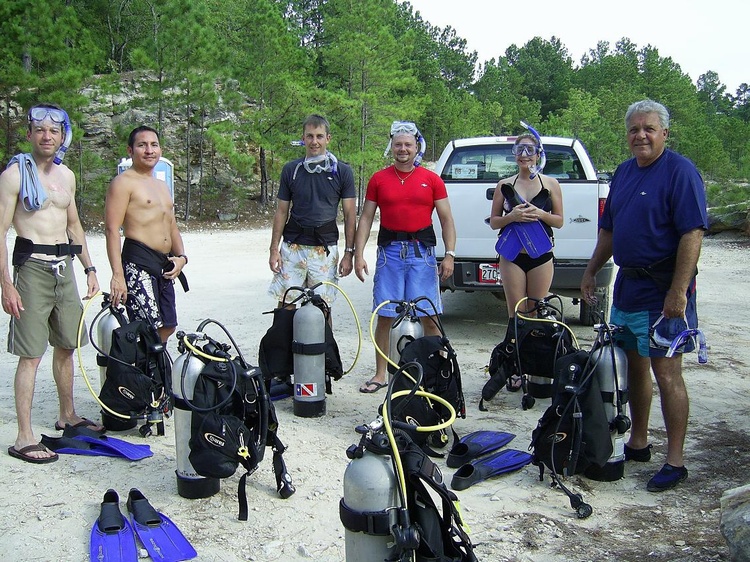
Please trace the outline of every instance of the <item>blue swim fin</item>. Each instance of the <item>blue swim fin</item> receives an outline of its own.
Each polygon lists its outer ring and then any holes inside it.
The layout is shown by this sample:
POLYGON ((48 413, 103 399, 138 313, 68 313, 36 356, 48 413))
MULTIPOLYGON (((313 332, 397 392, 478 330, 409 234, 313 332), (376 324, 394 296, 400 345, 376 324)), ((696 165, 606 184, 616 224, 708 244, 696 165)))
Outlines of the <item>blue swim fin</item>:
POLYGON ((454 490, 464 490, 477 483, 485 480, 491 477, 511 472, 517 470, 530 463, 532 458, 531 454, 526 452, 509 449, 504 449, 492 455, 478 459, 462 466, 457 470, 452 479, 450 487, 454 490))
POLYGON ((148 445, 144 444, 135 444, 116 438, 109 437, 105 435, 97 437, 92 437, 83 435, 79 435, 73 439, 88 443, 91 445, 92 450, 100 451, 106 455, 113 452, 117 455, 132 461, 136 461, 153 456, 153 453, 148 445))
POLYGON ((105 493, 100 509, 100 514, 91 529, 90 544, 90 562, 138 562, 138 553, 134 534, 128 519, 123 516, 119 508, 119 498, 116 490, 110 489, 105 493))
POLYGON ((495 451, 503 447, 515 438, 514 434, 498 431, 483 430, 470 433, 461 438, 459 442, 454 445, 447 457, 447 466, 453 468, 457 468, 477 458, 495 451))
POLYGON ((50 449, 58 453, 94 456, 123 457, 132 461, 142 460, 153 455, 149 445, 143 444, 134 444, 120 439, 102 435, 83 427, 75 428, 69 425, 65 429, 62 437, 56 438, 42 435, 42 443, 50 449))
POLYGON ((115 450, 96 446, 78 439, 67 437, 52 437, 42 434, 41 439, 41 443, 49 449, 57 453, 64 454, 72 454, 90 456, 99 456, 117 457, 122 456, 115 450))
POLYGON ((117 455, 132 461, 142 460, 153 455, 149 445, 145 444, 136 444, 130 443, 124 440, 99 434, 85 427, 75 427, 68 425, 63 432, 63 437, 72 438, 90 444, 92 450, 97 451, 106 456, 112 456, 106 453, 114 452, 117 455))
MULTIPOLYGON (((550 238, 540 221, 531 222, 515 222, 508 225, 503 229, 503 234, 508 231, 507 238, 514 243, 508 245, 508 252, 513 257, 509 257, 502 251, 503 247, 499 239, 496 248, 500 255, 511 261, 517 256, 519 250, 515 251, 515 243, 512 239, 511 231, 517 236, 518 242, 532 258, 537 258, 551 250, 553 246, 550 238)), ((512 185, 506 183, 501 186, 501 192, 512 208, 527 202, 514 190, 512 185)), ((508 244, 507 240, 504 244, 508 244)), ((501 233, 501 240, 503 236, 501 233)))
POLYGON ((175 524, 166 516, 156 511, 138 489, 132 488, 129 493, 127 505, 133 527, 152 560, 159 562, 176 562, 191 559, 197 557, 197 552, 175 524))
POLYGON ((537 258, 551 250, 553 246, 550 238, 540 221, 524 223, 512 223, 517 229, 517 233, 522 245, 530 257, 537 258))
POLYGON ((510 261, 514 260, 520 252, 523 246, 516 230, 513 225, 517 223, 512 223, 504 228, 500 234, 496 243, 495 248, 497 253, 506 259, 510 261))

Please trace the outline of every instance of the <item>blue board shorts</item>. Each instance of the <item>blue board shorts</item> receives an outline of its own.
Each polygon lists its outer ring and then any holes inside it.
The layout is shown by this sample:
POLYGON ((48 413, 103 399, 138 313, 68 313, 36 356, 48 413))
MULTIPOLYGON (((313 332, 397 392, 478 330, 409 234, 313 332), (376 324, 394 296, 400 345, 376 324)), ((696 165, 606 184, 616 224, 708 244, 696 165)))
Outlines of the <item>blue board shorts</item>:
MULTIPOLYGON (((681 332, 689 328, 698 328, 698 321, 696 303, 696 292, 692 291, 688 298, 685 314, 685 318, 661 318, 662 314, 661 310, 654 310, 631 312, 625 312, 612 305, 609 323, 620 327, 625 330, 615 334, 615 338, 625 350, 637 350, 639 355, 643 357, 664 357, 669 346, 659 345, 654 337, 654 331, 658 332, 657 340, 663 342, 674 340, 681 332)), ((692 339, 676 351, 680 353, 695 351, 695 343, 692 339)))
MULTIPOLYGON (((426 300, 420 301, 418 306, 429 314, 418 312, 419 316, 442 314, 442 306, 437 262, 434 247, 428 247, 420 242, 416 243, 420 255, 416 255, 414 241, 396 241, 377 248, 376 268, 373 283, 373 311, 382 303, 389 300, 400 301, 413 301, 421 297, 427 297, 435 306, 436 312, 426 300)), ((388 317, 397 317, 396 304, 388 304, 378 310, 378 315, 388 317)))

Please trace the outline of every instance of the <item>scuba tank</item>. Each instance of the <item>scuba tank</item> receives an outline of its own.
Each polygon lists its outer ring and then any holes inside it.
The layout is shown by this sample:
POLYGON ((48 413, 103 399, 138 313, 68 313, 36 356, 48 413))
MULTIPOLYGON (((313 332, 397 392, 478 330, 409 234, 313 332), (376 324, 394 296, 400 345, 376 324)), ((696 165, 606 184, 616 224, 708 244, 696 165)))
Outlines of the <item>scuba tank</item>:
POLYGON ((193 412, 185 402, 185 398, 192 400, 196 382, 205 364, 202 360, 193 354, 184 344, 185 332, 178 332, 177 337, 179 343, 178 348, 181 353, 173 363, 173 371, 178 377, 173 389, 174 401, 174 420, 175 448, 177 465, 176 474, 178 494, 184 498, 193 499, 210 497, 220 491, 220 479, 199 476, 189 460, 190 448, 189 444, 192 434, 192 426, 193 412))
POLYGON ((314 299, 321 299, 310 290, 306 295, 300 307, 296 310, 293 320, 293 340, 292 344, 294 373, 294 415, 302 417, 319 417, 324 415, 326 411, 325 380, 325 359, 326 341, 325 336, 326 320, 323 311, 315 304, 314 299))
POLYGON ((393 430, 393 444, 389 439, 385 425, 387 419, 379 418, 367 425, 358 426, 355 430, 361 437, 359 443, 348 447, 346 454, 351 461, 344 474, 344 494, 339 504, 340 519, 345 528, 345 562, 371 562, 415 560, 419 562, 436 561, 477 562, 472 543, 466 531, 460 514, 458 497, 445 486, 442 473, 421 448, 401 429, 393 430))
POLYGON ((264 457, 266 446, 273 449, 273 463, 278 495, 285 499, 291 496, 295 491, 282 456, 285 449, 277 434, 278 420, 268 395, 261 370, 245 361, 235 341, 223 325, 211 319, 206 319, 197 327, 197 333, 178 332, 180 357, 174 362, 179 374, 179 384, 175 385, 175 434, 178 492, 182 496, 190 499, 208 497, 219 492, 220 479, 232 477, 241 465, 246 471, 240 478, 237 493, 239 510, 238 519, 244 521, 248 519, 246 480, 255 470, 264 457), (209 324, 215 324, 223 330, 232 344, 219 342, 201 331, 209 324), (233 346, 238 353, 234 358, 230 352, 233 346))
POLYGON ((390 559, 393 552, 394 541, 389 529, 372 528, 365 530, 357 530, 349 527, 357 527, 347 519, 349 513, 357 515, 376 513, 384 513, 392 508, 400 506, 397 490, 398 485, 392 465, 392 459, 386 436, 382 434, 375 434, 359 446, 353 445, 347 450, 347 455, 351 460, 344 473, 343 485, 344 493, 340 506, 341 519, 345 527, 345 553, 347 562, 379 562, 390 559))
MULTIPOLYGON (((423 327, 417 314, 417 308, 416 301, 409 302, 399 302, 396 308, 397 315, 394 319, 389 335, 389 345, 388 356, 393 363, 398 365, 400 361, 402 351, 407 344, 419 338, 423 337, 424 333, 423 327)), ((396 371, 394 366, 389 362, 388 367, 389 375, 396 371)))
POLYGON ((616 331, 618 327, 599 324, 595 328, 599 333, 597 344, 591 352, 591 360, 595 366, 593 376, 597 377, 600 387, 606 415, 609 425, 613 448, 613 452, 604 467, 590 466, 585 472, 585 476, 598 481, 613 481, 623 478, 625 461, 624 452, 624 433, 630 429, 631 421, 623 412, 624 405, 628 402, 628 387, 627 376, 628 364, 626 352, 612 341, 612 332, 616 331))
MULTIPOLYGON (((112 335, 114 330, 128 323, 124 311, 120 309, 113 309, 108 297, 105 296, 102 305, 103 310, 98 317, 96 323, 96 339, 98 347, 101 352, 97 351, 97 364, 100 370, 100 388, 103 387, 106 380, 108 357, 112 344, 112 335)), ((102 409, 102 422, 104 427, 109 431, 122 431, 134 428, 137 424, 137 419, 123 419, 114 416, 102 409)))

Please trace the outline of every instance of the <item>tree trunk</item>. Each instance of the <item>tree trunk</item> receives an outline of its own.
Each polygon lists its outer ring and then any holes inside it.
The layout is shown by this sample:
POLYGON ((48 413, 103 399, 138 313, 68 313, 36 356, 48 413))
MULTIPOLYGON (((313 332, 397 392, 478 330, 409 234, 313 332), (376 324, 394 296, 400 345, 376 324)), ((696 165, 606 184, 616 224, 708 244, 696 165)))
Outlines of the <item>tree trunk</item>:
POLYGON ((261 186, 260 193, 260 203, 263 208, 269 203, 268 190, 268 177, 266 157, 266 151, 262 145, 259 150, 259 160, 261 180, 260 182, 261 186))
POLYGON ((204 210, 203 205, 203 181, 204 173, 203 169, 204 159, 204 147, 205 115, 205 105, 202 105, 200 111, 199 147, 198 145, 199 155, 199 178, 198 185, 199 207, 199 216, 203 217, 204 210))
MULTIPOLYGON (((190 216, 191 188, 190 144, 191 114, 191 105, 188 101, 186 108, 186 122, 185 147, 186 163, 185 161, 186 169, 186 200, 184 216, 184 220, 187 222, 190 216)), ((190 94, 189 85, 187 91, 188 98, 190 94)))

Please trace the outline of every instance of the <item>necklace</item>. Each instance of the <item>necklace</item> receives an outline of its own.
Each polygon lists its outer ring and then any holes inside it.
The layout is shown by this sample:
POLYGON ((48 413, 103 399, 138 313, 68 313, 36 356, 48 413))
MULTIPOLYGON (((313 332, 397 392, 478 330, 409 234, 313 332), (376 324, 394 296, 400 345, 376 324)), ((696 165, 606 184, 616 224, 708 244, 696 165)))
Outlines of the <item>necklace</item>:
POLYGON ((402 186, 404 185, 406 180, 416 171, 416 167, 415 167, 408 173, 406 177, 402 178, 399 174, 398 170, 397 170, 394 165, 394 172, 398 178, 402 186))

